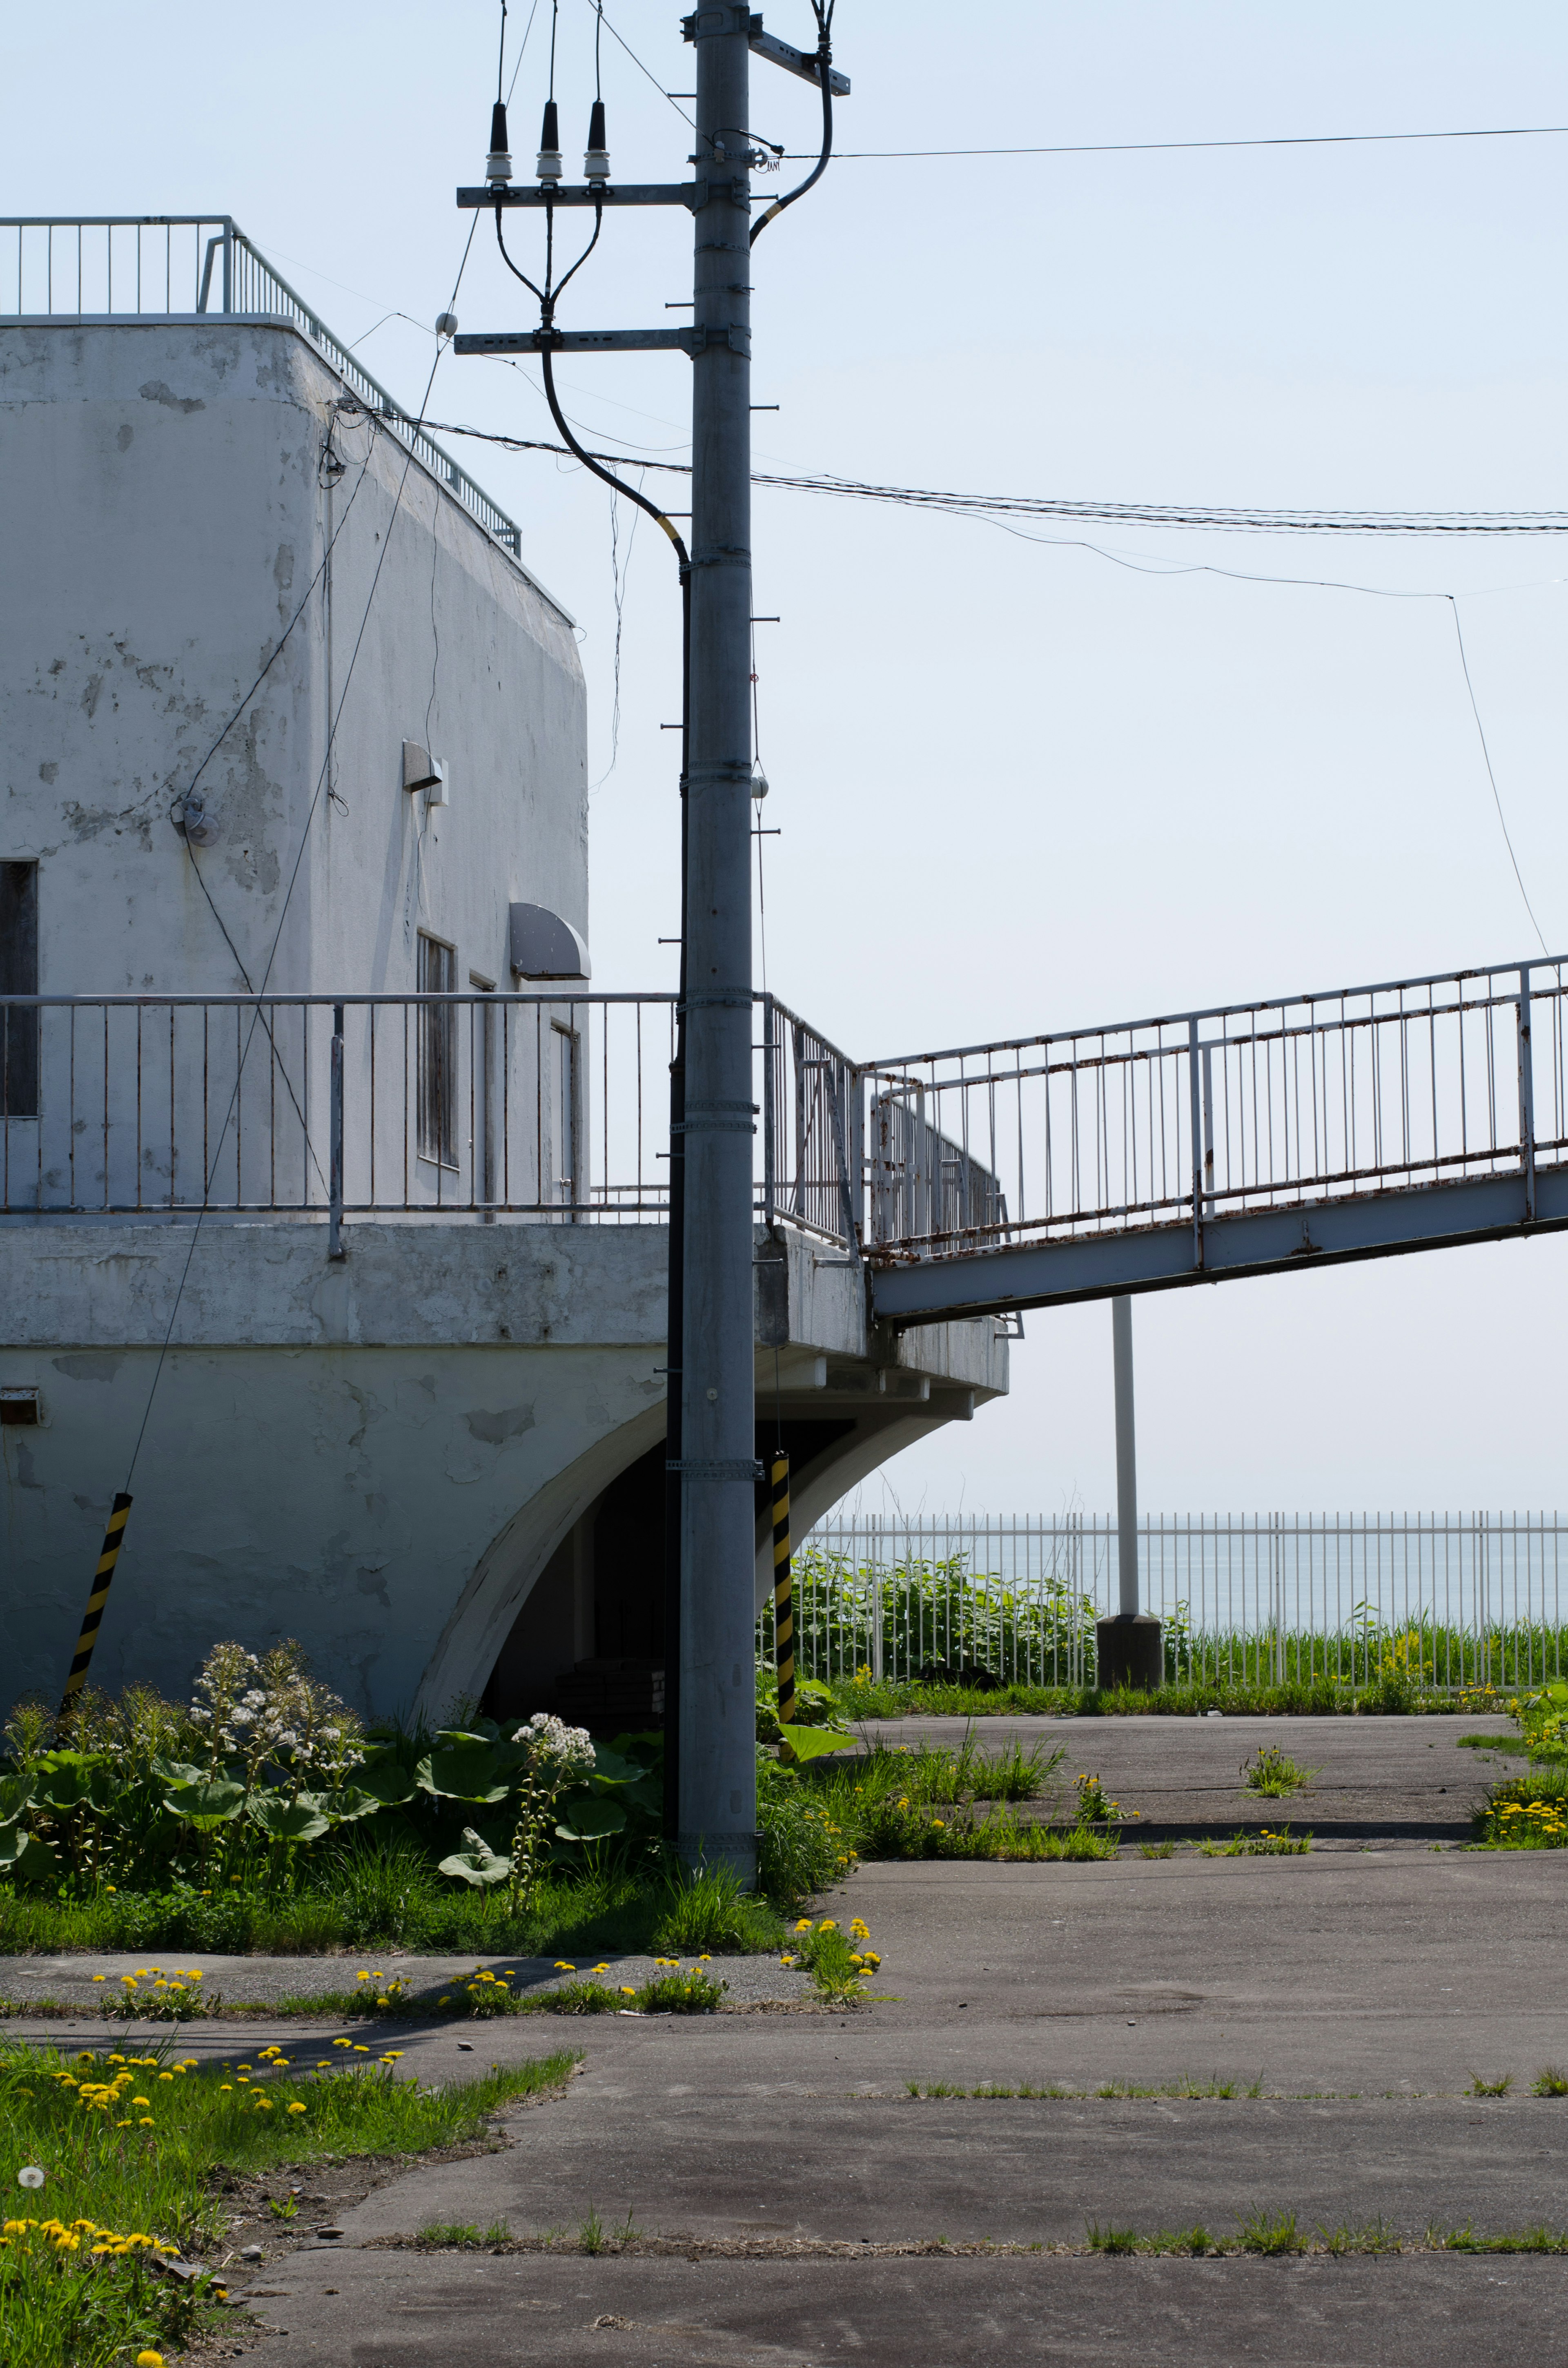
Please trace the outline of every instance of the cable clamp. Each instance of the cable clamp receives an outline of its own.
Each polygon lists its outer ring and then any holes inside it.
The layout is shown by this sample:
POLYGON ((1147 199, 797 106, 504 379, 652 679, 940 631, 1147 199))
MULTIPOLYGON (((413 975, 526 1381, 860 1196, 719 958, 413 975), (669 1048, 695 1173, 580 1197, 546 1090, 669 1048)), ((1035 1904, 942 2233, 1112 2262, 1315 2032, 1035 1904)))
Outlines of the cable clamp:
POLYGON ((717 758, 689 766, 687 776, 687 785, 705 786, 744 781, 749 786, 755 773, 751 759, 734 758, 717 758))
POLYGON ((756 1459, 665 1459, 665 1473, 676 1473, 691 1479, 704 1481, 756 1481, 764 1477, 763 1464, 756 1459))
POLYGON ((710 551, 693 554, 691 562, 692 566, 743 565, 750 568, 752 556, 749 547, 717 547, 710 551))

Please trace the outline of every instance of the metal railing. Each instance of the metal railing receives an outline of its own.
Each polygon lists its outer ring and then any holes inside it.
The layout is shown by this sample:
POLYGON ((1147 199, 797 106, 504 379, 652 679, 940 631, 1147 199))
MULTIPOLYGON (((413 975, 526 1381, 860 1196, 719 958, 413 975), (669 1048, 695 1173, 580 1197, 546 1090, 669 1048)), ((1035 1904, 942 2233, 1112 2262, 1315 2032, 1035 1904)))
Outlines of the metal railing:
POLYGON ((1568 1098, 1564 1089, 1564 960, 1554 959, 1229 1007, 876 1062, 865 1069, 872 1121, 870 1247, 888 1255, 917 1258, 1177 1223, 1192 1226, 1200 1265, 1202 1229, 1213 1218, 1504 1174, 1524 1176, 1528 1214, 1539 1165, 1561 1165, 1568 1146, 1568 1098))
MULTIPOLYGON (((187 1216, 201 1212, 326 1219, 335 1251, 344 1221, 370 1216, 597 1222, 662 1221, 666 1213, 670 1063, 675 1047, 675 997, 558 991, 404 996, 0 997, 0 1214, 14 1217, 187 1216)), ((772 997, 757 997, 756 1207, 767 1224, 784 1218, 846 1247, 853 1241, 839 1110, 849 1065, 818 1033, 772 997)))
MULTIPOLYGON (((1139 1520, 1141 1602, 1163 1621, 1166 1678, 1171 1683, 1389 1685, 1415 1691, 1558 1681, 1568 1660, 1568 1523, 1555 1513, 1148 1515, 1139 1520)), ((1074 1687, 1095 1682, 1095 1621, 1118 1610, 1117 1517, 1089 1514, 1003 1519, 869 1517, 819 1523, 795 1556, 797 1668, 805 1675, 839 1679, 864 1668, 881 1680, 916 1679, 923 1670, 982 1670, 1000 1683, 1074 1687)), ((758 1651, 771 1656, 771 1631, 765 1614, 758 1651)))
POLYGON ((85 318, 94 320, 207 315, 289 320, 304 332, 360 399, 513 558, 520 562, 520 528, 412 417, 226 215, 182 217, 0 218, 0 319, 85 318))

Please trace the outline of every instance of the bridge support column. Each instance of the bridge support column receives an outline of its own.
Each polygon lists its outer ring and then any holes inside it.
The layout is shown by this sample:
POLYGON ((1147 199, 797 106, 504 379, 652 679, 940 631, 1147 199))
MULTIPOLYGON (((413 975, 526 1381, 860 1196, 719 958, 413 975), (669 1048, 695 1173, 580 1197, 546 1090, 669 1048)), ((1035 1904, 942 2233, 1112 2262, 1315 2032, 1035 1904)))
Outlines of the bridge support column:
POLYGON ((1163 1679, 1162 1622, 1140 1611, 1135 1429, 1131 1296, 1121 1295, 1112 1300, 1113 1351, 1117 1476, 1119 1613, 1096 1622, 1097 1677, 1100 1687, 1127 1687, 1147 1690, 1158 1685, 1163 1679))

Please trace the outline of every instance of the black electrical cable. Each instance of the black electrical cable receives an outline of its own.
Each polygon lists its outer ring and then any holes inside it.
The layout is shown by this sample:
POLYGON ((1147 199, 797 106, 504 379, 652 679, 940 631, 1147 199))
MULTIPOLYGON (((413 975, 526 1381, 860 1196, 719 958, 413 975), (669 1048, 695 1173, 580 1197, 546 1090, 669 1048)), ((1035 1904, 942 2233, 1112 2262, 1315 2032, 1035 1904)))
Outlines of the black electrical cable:
MULTIPOLYGON (((865 483, 831 476, 754 472, 750 482, 761 487, 862 498, 960 516, 999 516, 1221 532, 1475 536, 1555 534, 1568 531, 1568 510, 1417 512, 1292 510, 1064 500, 1024 496, 971 495, 865 483)), ((447 422, 430 422, 431 430, 491 442, 507 450, 554 453, 610 461, 632 459, 639 467, 690 475, 690 464, 636 454, 587 453, 574 442, 569 447, 447 422)))
POLYGON ((503 103, 505 96, 503 84, 505 48, 507 11, 507 0, 501 0, 501 17, 497 70, 496 102, 503 103))
POLYGON ((819 34, 816 56, 823 107, 823 130, 821 152, 811 172, 797 188, 772 202, 752 227, 748 243, 753 247, 764 229, 778 215, 812 189, 824 174, 832 154, 833 125, 831 75, 831 27, 835 0, 812 0, 819 34))
MULTIPOLYGON (((910 161, 1019 156, 1085 155, 1176 153, 1360 144, 1388 144, 1564 135, 1568 127, 1545 125, 1324 135, 1285 135, 1203 140, 1061 144, 915 151, 839 152, 839 161, 910 161)), ((785 161, 806 161, 804 156, 790 155, 785 161)))

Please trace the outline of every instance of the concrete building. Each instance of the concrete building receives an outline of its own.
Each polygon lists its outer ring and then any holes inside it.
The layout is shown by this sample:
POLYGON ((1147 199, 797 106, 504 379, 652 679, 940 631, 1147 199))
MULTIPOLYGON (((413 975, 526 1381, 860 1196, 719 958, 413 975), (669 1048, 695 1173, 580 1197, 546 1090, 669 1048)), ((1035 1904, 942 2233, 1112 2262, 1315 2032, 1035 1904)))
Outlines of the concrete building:
MULTIPOLYGON (((98 228, 86 279, 40 302, 35 233, 0 337, 0 461, 7 550, 0 683, 0 991, 16 996, 0 1029, 0 1432, 7 1696, 62 1685, 109 1503, 136 1454, 133 1511, 93 1677, 182 1690, 213 1639, 301 1637, 323 1672, 365 1711, 437 1710, 464 1693, 508 1711, 540 1706, 576 1663, 661 1661, 665 1249, 660 1130, 673 1015, 667 996, 603 998, 589 985, 585 681, 571 617, 526 571, 518 529, 388 399, 229 223, 98 228), (163 303, 123 310, 129 236, 140 260, 163 238, 163 303)), ((1006 1386, 1006 1349, 990 1320, 878 1336, 844 1202, 864 1190, 864 1159, 838 1166, 850 1068, 827 1042, 770 1004, 759 1085, 757 1358, 772 1441, 775 1374, 801 1531, 889 1454, 1006 1386)))

